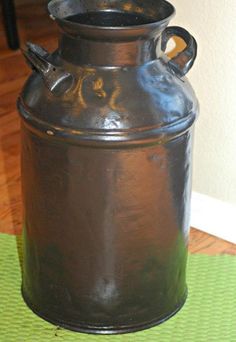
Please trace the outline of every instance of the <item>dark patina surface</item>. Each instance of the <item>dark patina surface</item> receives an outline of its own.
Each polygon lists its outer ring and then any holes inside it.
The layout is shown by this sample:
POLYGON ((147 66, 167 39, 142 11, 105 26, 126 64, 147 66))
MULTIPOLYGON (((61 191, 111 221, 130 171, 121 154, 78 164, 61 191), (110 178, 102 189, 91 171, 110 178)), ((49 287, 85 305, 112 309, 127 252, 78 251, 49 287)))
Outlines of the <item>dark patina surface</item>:
POLYGON ((58 50, 50 56, 44 49, 29 43, 24 51, 25 57, 34 70, 19 98, 18 105, 22 120, 22 177, 25 214, 23 295, 27 303, 37 314, 54 323, 73 330, 102 334, 131 332, 158 324, 175 314, 183 305, 187 295, 186 276, 187 245, 188 241, 191 186, 192 131, 198 110, 196 97, 185 75, 192 66, 196 56, 197 48, 194 38, 184 29, 177 27, 166 27, 174 13, 174 7, 165 1, 146 1, 145 6, 139 0, 117 1, 68 1, 54 0, 49 3, 49 11, 62 29, 58 50), (186 49, 170 61, 164 53, 168 40, 176 34, 186 41, 186 49))

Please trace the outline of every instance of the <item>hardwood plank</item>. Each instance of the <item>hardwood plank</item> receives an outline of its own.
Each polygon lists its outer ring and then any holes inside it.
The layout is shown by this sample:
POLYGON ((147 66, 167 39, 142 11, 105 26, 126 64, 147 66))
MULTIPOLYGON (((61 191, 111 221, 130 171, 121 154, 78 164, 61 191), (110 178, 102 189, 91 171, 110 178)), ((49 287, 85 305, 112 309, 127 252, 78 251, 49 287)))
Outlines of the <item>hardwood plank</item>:
POLYGON ((20 52, 18 54, 14 54, 11 56, 6 57, 8 58, 2 58, 0 61, 1 68, 0 71, 0 83, 3 84, 10 81, 15 81, 15 80, 24 76, 26 78, 30 71, 28 66, 26 65, 25 61, 20 52))
MULTIPOLYGON (((56 25, 50 18, 47 13, 47 7, 46 9, 47 0, 42 0, 32 1, 25 3, 19 5, 16 1, 17 8, 16 6, 16 12, 20 38, 22 47, 26 41, 31 41, 43 45, 51 51, 55 49, 57 45, 57 39, 58 29, 56 25)), ((7 48, 7 44, 4 30, 3 25, 3 21, 2 14, 0 11, 0 60, 6 58, 10 57, 14 55, 18 56, 21 53, 18 51, 12 51, 7 48)))
POLYGON ((190 238, 189 251, 192 253, 199 253, 203 254, 212 255, 227 254, 236 255, 236 245, 217 238, 193 228, 191 230, 190 238))

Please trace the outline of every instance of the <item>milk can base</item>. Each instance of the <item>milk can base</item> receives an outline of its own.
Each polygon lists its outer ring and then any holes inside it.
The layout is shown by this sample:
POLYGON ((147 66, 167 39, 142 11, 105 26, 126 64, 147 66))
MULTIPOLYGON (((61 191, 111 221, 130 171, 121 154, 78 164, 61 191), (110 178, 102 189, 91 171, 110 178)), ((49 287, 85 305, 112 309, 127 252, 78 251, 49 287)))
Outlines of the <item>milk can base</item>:
POLYGON ((176 309, 165 316, 145 323, 141 323, 137 325, 132 326, 122 327, 116 326, 118 327, 108 327, 88 326, 79 323, 76 325, 60 321, 52 318, 48 316, 44 313, 37 310, 28 300, 24 294, 22 289, 22 295, 24 300, 27 305, 36 315, 49 322, 55 325, 65 329, 77 332, 91 334, 110 335, 130 333, 140 331, 154 327, 163 323, 168 320, 180 311, 184 305, 186 301, 187 297, 187 291, 183 300, 176 309))

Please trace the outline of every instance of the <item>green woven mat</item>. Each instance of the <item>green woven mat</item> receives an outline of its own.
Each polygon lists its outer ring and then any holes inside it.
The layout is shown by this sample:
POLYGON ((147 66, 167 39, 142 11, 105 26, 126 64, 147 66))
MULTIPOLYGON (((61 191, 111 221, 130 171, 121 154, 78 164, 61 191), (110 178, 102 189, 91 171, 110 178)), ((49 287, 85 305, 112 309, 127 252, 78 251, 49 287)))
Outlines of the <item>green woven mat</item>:
POLYGON ((209 342, 213 341, 222 342, 236 342, 236 257, 228 256, 222 256, 212 257, 196 255, 189 256, 188 280, 189 288, 189 297, 187 303, 180 313, 164 324, 148 330, 137 333, 131 334, 112 336, 103 336, 80 334, 60 329, 42 320, 35 315, 27 308, 20 295, 21 275, 18 254, 19 244, 14 236, 0 235, 0 342, 17 342, 84 341, 88 342, 98 341, 102 342, 117 341, 132 341, 136 342, 146 341, 175 342, 179 341, 183 342, 187 341, 192 342, 209 342))

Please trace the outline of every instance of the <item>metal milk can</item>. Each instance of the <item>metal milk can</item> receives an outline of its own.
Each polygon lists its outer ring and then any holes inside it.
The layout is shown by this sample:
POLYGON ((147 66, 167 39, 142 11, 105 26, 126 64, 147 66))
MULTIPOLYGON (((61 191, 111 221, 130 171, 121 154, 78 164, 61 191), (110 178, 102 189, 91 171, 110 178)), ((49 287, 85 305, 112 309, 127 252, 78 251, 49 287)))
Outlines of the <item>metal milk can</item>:
POLYGON ((194 92, 185 76, 192 66, 197 54, 196 40, 185 29, 178 27, 167 27, 175 11, 171 4, 163 0, 115 0, 52 0, 48 6, 50 14, 60 27, 61 32, 58 49, 52 54, 30 42, 23 51, 26 59, 33 71, 18 100, 18 106, 22 121, 22 178, 24 209, 24 265, 22 293, 27 304, 36 314, 57 325, 77 331, 104 334, 122 333, 140 330, 159 324, 171 317, 183 306, 187 296, 186 277, 186 267, 190 209, 192 142, 193 126, 198 113, 198 104, 194 92), (168 41, 173 36, 181 37, 186 43, 186 48, 172 59, 167 58, 165 52, 168 41))

